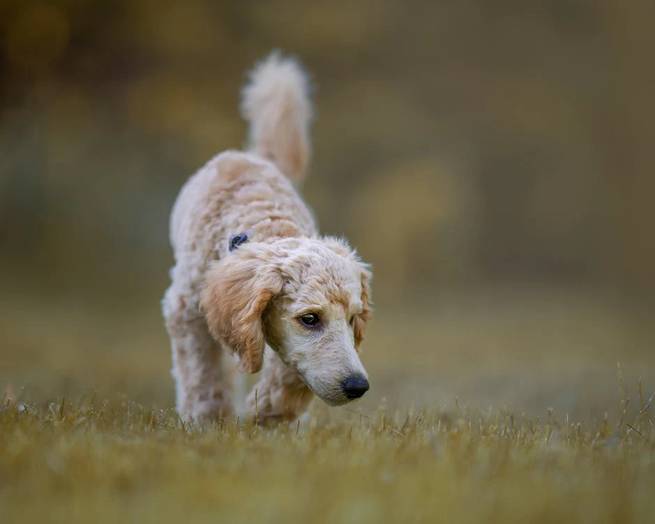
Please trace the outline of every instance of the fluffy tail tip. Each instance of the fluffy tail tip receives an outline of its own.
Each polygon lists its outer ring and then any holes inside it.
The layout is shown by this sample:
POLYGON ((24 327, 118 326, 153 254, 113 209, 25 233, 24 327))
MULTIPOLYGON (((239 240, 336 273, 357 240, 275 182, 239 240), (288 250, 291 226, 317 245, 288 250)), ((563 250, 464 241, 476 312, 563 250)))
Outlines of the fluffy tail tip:
POLYGON ((254 67, 242 92, 241 110, 244 117, 249 123, 249 148, 275 162, 282 172, 298 183, 304 176, 310 156, 309 125, 312 115, 312 110, 309 95, 309 82, 305 72, 298 62, 275 51, 254 67))

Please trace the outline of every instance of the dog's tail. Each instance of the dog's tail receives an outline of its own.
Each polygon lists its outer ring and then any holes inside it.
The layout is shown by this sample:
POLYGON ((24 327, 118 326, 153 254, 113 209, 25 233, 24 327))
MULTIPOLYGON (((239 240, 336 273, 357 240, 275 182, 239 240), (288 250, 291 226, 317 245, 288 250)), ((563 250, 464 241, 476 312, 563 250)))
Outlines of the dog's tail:
POLYGON ((295 182, 299 182, 303 179, 310 155, 310 146, 308 129, 312 111, 309 95, 309 84, 307 76, 300 65, 292 59, 274 52, 257 65, 250 74, 249 81, 242 91, 241 113, 249 123, 249 148, 275 162, 282 172, 295 182))

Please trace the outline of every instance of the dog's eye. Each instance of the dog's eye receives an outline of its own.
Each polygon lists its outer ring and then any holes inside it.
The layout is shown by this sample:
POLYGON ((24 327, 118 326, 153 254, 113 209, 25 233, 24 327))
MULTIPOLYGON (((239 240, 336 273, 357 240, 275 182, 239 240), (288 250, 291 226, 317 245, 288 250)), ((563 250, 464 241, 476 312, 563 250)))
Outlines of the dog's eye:
POLYGON ((320 320, 318 314, 314 313, 308 313, 299 317, 300 322, 305 326, 310 327, 315 327, 319 324, 320 320))

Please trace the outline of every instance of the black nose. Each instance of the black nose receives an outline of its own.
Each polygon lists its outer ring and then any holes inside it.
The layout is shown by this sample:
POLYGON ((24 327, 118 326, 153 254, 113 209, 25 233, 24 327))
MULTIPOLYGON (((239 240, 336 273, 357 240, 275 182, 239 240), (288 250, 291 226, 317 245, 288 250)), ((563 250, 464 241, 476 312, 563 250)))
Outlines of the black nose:
POLYGON ((347 377, 341 384, 343 392, 348 399, 355 399, 363 396, 369 388, 369 381, 362 375, 358 374, 347 377))

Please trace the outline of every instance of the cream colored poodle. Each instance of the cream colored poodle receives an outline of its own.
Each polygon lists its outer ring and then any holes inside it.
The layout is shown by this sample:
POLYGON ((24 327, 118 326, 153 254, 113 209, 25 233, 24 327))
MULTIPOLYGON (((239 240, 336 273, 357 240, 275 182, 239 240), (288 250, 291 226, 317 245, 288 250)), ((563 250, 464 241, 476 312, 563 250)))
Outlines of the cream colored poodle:
POLYGON ((185 420, 204 420, 233 414, 231 382, 222 354, 227 349, 237 353, 242 371, 262 374, 247 400, 248 410, 262 421, 273 419, 293 420, 306 408, 314 394, 334 406, 362 396, 370 386, 358 352, 370 310, 369 270, 344 240, 319 236, 312 214, 293 185, 303 179, 309 156, 308 128, 311 112, 306 75, 295 61, 273 54, 254 69, 242 95, 242 111, 250 126, 248 152, 228 151, 217 155, 188 180, 177 199, 171 216, 170 235, 176 261, 171 271, 172 282, 163 299, 163 312, 172 344, 173 373, 176 383, 178 412, 185 420))

